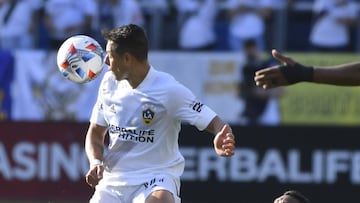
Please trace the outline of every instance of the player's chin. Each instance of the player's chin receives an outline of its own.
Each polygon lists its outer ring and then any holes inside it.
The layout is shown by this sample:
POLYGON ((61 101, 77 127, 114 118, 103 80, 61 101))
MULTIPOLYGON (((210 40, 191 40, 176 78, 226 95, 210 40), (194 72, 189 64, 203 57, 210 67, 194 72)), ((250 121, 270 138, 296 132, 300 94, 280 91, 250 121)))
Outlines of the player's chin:
POLYGON ((117 81, 120 81, 122 78, 122 76, 118 73, 115 72, 111 69, 109 69, 112 73, 117 81))

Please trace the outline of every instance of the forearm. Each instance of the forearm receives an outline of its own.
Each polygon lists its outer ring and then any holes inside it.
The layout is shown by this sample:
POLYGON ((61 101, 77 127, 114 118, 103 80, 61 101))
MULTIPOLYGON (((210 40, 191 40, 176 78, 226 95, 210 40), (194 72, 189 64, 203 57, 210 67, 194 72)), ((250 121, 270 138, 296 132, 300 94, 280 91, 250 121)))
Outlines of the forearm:
POLYGON ((104 145, 102 144, 98 141, 96 141, 90 138, 88 139, 87 137, 85 147, 86 152, 90 165, 94 165, 97 164, 98 160, 102 161, 103 157, 104 145))
POLYGON ((219 156, 223 156, 228 157, 233 155, 234 154, 235 146, 235 137, 230 126, 219 117, 217 115, 210 123, 206 129, 206 130, 215 135, 213 142, 215 151, 219 156))
POLYGON ((106 128, 94 125, 95 124, 90 124, 90 126, 86 136, 85 144, 85 148, 86 154, 90 163, 90 165, 93 165, 97 164, 98 160, 102 161, 103 157, 104 149, 104 139, 106 131, 106 128))
POLYGON ((347 86, 351 86, 360 85, 360 62, 353 62, 355 63, 350 63, 338 65, 337 66, 325 67, 315 67, 314 69, 313 82, 318 83, 329 84, 347 86))

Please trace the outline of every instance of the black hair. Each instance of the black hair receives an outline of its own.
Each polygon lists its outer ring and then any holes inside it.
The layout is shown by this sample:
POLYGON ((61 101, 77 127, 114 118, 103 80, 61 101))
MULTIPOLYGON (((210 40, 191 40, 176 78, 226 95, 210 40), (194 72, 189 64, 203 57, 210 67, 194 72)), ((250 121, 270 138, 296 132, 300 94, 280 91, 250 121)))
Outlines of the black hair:
POLYGON ((286 195, 290 196, 296 199, 301 203, 310 203, 309 199, 304 196, 304 195, 299 192, 294 190, 289 190, 291 191, 287 191, 283 194, 286 195))
POLYGON ((246 39, 244 42, 244 45, 243 45, 245 48, 256 47, 256 43, 255 39, 251 38, 250 39, 246 39))
POLYGON ((102 34, 106 40, 109 40, 114 42, 116 46, 114 47, 117 54, 121 55, 127 52, 134 56, 137 60, 142 61, 146 60, 148 53, 148 40, 145 31, 140 26, 133 24, 130 24, 115 28, 109 31, 103 31, 102 34))

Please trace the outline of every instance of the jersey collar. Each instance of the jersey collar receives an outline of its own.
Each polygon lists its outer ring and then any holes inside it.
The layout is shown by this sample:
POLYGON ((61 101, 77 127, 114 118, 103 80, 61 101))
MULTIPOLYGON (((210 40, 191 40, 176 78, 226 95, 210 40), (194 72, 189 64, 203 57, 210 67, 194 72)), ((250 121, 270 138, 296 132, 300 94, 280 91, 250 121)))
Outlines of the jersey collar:
POLYGON ((140 83, 136 89, 139 90, 145 88, 150 85, 151 85, 151 83, 155 77, 155 72, 156 72, 154 68, 150 65, 149 71, 148 72, 146 76, 142 82, 140 83))

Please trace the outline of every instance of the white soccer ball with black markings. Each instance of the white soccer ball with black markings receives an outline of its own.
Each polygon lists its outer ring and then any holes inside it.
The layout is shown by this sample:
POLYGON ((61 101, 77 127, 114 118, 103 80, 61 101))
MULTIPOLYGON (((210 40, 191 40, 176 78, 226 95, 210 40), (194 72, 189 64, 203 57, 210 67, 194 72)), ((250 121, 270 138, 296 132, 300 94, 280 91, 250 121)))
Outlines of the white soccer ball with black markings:
POLYGON ((94 39, 88 36, 84 35, 76 35, 69 38, 62 44, 57 53, 57 64, 59 69, 63 76, 71 81, 78 83, 83 83, 88 82, 96 78, 102 72, 104 65, 104 52, 102 48, 98 42, 94 39))

